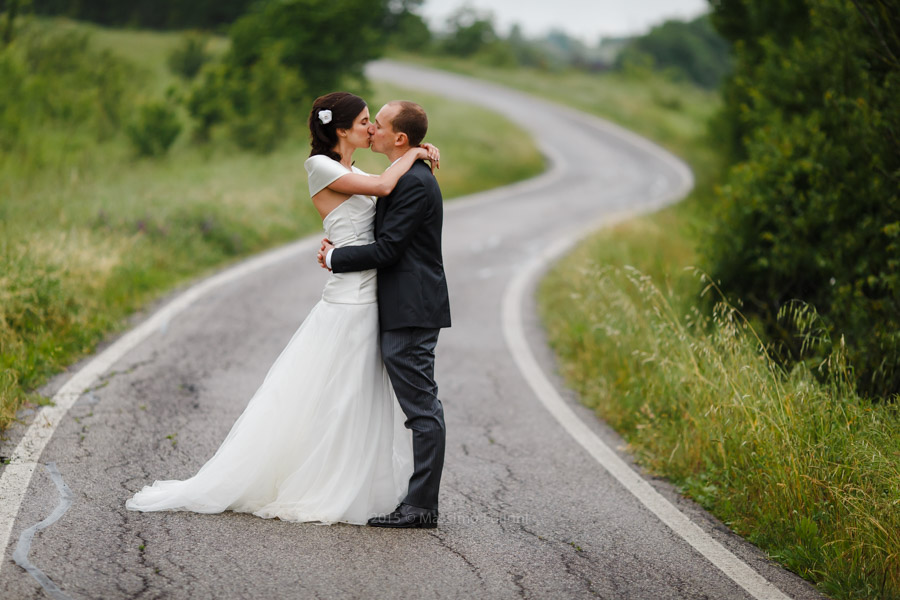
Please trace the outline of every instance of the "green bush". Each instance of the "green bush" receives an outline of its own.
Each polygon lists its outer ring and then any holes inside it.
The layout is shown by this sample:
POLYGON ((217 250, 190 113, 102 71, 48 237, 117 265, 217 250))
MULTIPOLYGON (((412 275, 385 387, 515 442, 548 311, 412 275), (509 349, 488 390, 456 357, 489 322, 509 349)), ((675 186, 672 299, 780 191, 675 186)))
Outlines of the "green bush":
POLYGON ((79 150, 97 141, 109 139, 121 129, 124 116, 132 103, 133 88, 141 83, 143 75, 109 52, 94 50, 87 35, 76 31, 33 26, 24 29, 12 44, 0 50, 0 159, 6 158, 14 162, 16 170, 37 169, 48 165, 63 167, 79 157, 79 150))
POLYGON ((287 2, 276 0, 264 0, 255 4, 249 13, 234 23, 229 31, 231 46, 227 63, 242 70, 249 69, 259 61, 270 47, 278 46, 281 64, 293 71, 305 86, 305 94, 309 102, 317 96, 342 88, 347 77, 363 80, 363 67, 369 61, 380 56, 387 37, 384 27, 391 14, 391 4, 397 4, 386 0, 294 0, 287 2), (352 41, 348 37, 348 24, 352 24, 352 41))
POLYGON ((452 55, 463 57, 472 56, 496 43, 499 39, 494 27, 493 18, 490 13, 482 12, 468 5, 460 8, 451 15, 447 21, 449 32, 442 45, 444 51, 452 55))
POLYGON ((167 56, 167 64, 171 72, 189 81, 194 79, 203 67, 210 59, 210 55, 206 50, 207 38, 201 34, 192 33, 184 36, 179 45, 167 56))
POLYGON ((200 80, 187 95, 187 108, 195 123, 194 138, 202 142, 210 140, 216 127, 221 125, 240 147, 259 152, 269 152, 278 145, 292 125, 292 115, 304 116, 305 109, 316 96, 344 87, 349 79, 363 80, 362 68, 366 62, 379 56, 387 38, 386 28, 408 27, 408 33, 423 41, 422 22, 407 9, 412 4, 365 0, 298 0, 290 2, 264 0, 254 4, 250 12, 235 22, 229 29, 230 47, 220 64, 204 67, 200 73, 200 80), (353 44, 337 43, 345 35, 347 22, 356 22, 353 44), (363 23, 357 19, 360 14, 367 15, 363 23))
POLYGON ((181 132, 182 126, 174 109, 164 102, 155 101, 144 104, 140 107, 137 119, 127 127, 128 136, 139 156, 161 156, 166 154, 181 132))
POLYGON ((385 31, 389 32, 389 44, 397 48, 420 53, 431 50, 432 43, 432 33, 424 19, 416 13, 411 11, 409 6, 400 6, 399 12, 392 12, 385 23, 385 31))
POLYGON ((258 152, 270 152, 285 138, 290 128, 291 118, 303 101, 303 87, 296 73, 282 64, 278 45, 264 48, 255 62, 245 69, 228 63, 205 67, 201 77, 201 82, 192 89, 187 98, 187 108, 195 123, 194 136, 197 141, 204 142, 210 140, 213 128, 220 124, 224 124, 232 138, 240 147, 258 152))
POLYGON ((136 78, 132 67, 109 51, 92 49, 89 36, 85 33, 72 30, 58 30, 46 31, 41 28, 34 28, 21 37, 26 67, 31 76, 28 84, 30 99, 42 118, 49 118, 63 124, 82 124, 94 131, 100 140, 107 138, 120 129, 131 98, 129 86, 136 78))
POLYGON ((251 12, 234 23, 229 30, 230 48, 220 65, 208 67, 202 72, 201 81, 190 93, 187 102, 188 110, 196 123, 195 138, 199 141, 209 140, 215 127, 222 123, 240 147, 260 152, 270 152, 283 139, 295 113, 303 116, 304 109, 315 97, 343 86, 348 78, 363 80, 362 68, 365 63, 378 56, 387 36, 378 24, 398 15, 392 12, 386 0, 374 3, 369 0, 300 0, 285 3, 271 0, 257 3, 251 12), (355 21, 360 14, 367 14, 366 22, 355 29, 353 45, 334 42, 345 34, 347 22, 355 21))
POLYGON ((659 69, 671 71, 679 78, 688 80, 707 89, 715 88, 730 71, 732 66, 728 42, 715 31, 708 16, 702 16, 690 22, 671 20, 653 28, 649 33, 633 40, 616 56, 615 67, 619 70, 625 70, 629 65, 648 63, 659 69))
POLYGON ((842 0, 827 0, 799 15, 790 8, 795 24, 792 36, 779 29, 768 34, 762 17, 744 14, 744 20, 725 21, 736 43, 738 67, 726 93, 725 129, 740 137, 731 143, 746 159, 732 167, 720 191, 719 224, 704 251, 711 275, 731 297, 743 299, 745 311, 759 319, 769 336, 780 344, 783 359, 816 361, 827 348, 812 349, 802 346, 795 329, 777 318, 795 299, 813 305, 823 318, 827 337, 835 342, 844 339, 861 394, 884 397, 900 393, 900 140, 897 136, 900 126, 900 11, 885 8, 892 2, 879 1, 864 9, 842 0), (763 24, 757 38, 737 26, 739 22, 763 24))
POLYGON ((23 125, 26 118, 25 114, 28 104, 25 100, 23 90, 27 76, 22 65, 11 52, 0 52, 0 80, 3 84, 0 88, 0 152, 14 150, 21 138, 23 125))
POLYGON ((506 68, 514 68, 518 66, 518 58, 512 46, 504 40, 496 40, 491 43, 485 45, 471 57, 477 63, 493 67, 506 68))
POLYGON ((201 82, 193 88, 187 96, 186 105, 189 113, 196 123, 194 130, 194 136, 197 141, 204 142, 209 141, 213 127, 223 122, 226 118, 229 104, 228 91, 228 68, 221 64, 206 65, 200 75, 201 82))
POLYGON ((280 52, 276 46, 265 49, 259 61, 248 70, 244 84, 233 90, 233 113, 230 124, 232 136, 241 147, 264 153, 272 150, 285 138, 290 115, 301 99, 301 83, 295 72, 283 66, 280 60, 280 52))

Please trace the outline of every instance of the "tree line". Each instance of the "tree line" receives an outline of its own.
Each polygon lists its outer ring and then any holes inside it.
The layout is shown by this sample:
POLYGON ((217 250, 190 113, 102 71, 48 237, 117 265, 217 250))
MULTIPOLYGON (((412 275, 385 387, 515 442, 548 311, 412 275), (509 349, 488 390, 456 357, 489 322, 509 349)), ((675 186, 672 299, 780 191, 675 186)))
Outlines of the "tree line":
POLYGON ((735 70, 723 86, 724 107, 714 129, 731 164, 720 188, 715 227, 704 249, 712 277, 729 297, 742 303, 744 312, 761 323, 777 354, 789 365, 802 360, 824 373, 844 368, 865 396, 889 398, 900 395, 900 0, 775 0, 757 3, 740 0, 712 0, 712 22, 734 48, 735 70), (819 316, 811 317, 808 307, 813 307, 819 316))
MULTIPOLYGON (((589 45, 560 31, 552 31, 543 37, 527 38, 516 25, 505 35, 497 29, 492 13, 466 5, 451 14, 440 32, 433 32, 418 12, 423 0, 397 0, 387 3, 377 0, 365 5, 365 20, 356 19, 347 22, 363 26, 366 20, 374 20, 389 45, 421 53, 431 53, 469 58, 497 67, 530 67, 544 69, 621 70, 639 65, 667 71, 673 75, 705 87, 715 87, 731 67, 726 41, 714 30, 706 16, 688 22, 668 21, 641 36, 609 40, 598 40, 596 46, 589 45)), ((231 24, 258 9, 255 4, 267 4, 266 0, 197 0, 190 2, 179 0, 136 0, 131 3, 109 0, 0 0, 0 13, 6 4, 16 11, 28 8, 38 15, 65 16, 109 26, 124 26, 160 29, 192 29, 226 31, 231 24)), ((310 4, 303 0, 285 4, 310 4)), ((333 2, 336 7, 342 6, 343 2, 333 2)))
MULTIPOLYGON (((244 0, 183 2, 172 0, 121 3, 104 0, 1 0, 6 16, 6 31, 11 39, 16 15, 28 10, 44 15, 64 15, 103 24, 158 28, 191 28, 168 60, 171 69, 184 78, 184 88, 121 111, 135 116, 121 125, 140 155, 164 155, 183 130, 177 114, 183 106, 191 116, 194 140, 203 143, 222 130, 242 147, 263 152, 271 150, 282 140, 298 107, 352 78, 362 83, 362 66, 391 47, 422 53, 458 56, 500 67, 550 69, 576 68, 589 70, 597 66, 591 48, 561 32, 552 32, 542 39, 528 39, 515 27, 505 38, 497 31, 491 14, 466 6, 451 14, 442 33, 433 33, 418 12, 423 0, 244 0), (225 31, 231 40, 226 55, 214 59, 206 50, 206 29, 225 31), (352 22, 353 41, 343 41, 352 22)), ((708 64, 694 55, 696 50, 710 54, 699 39, 713 40, 707 20, 684 25, 703 34, 690 36, 683 52, 670 53, 679 27, 668 24, 633 42, 638 48, 631 53, 655 53, 657 65, 696 80, 697 64, 708 64), (670 55, 684 57, 684 64, 676 64, 661 57, 670 55), (662 44, 652 42, 659 37, 670 40, 662 44)), ((30 45, 76 47, 90 64, 86 41, 70 39, 49 27, 46 41, 29 36, 6 58, 14 62, 31 52, 30 45)), ((16 114, 34 112, 21 107, 31 104, 20 94, 17 99, 7 95, 9 106, 20 106, 6 111, 7 139, 16 139, 16 114)), ((27 91, 29 77, 51 78, 49 71, 30 73, 27 57, 15 71, 15 88, 27 91)), ((705 73, 704 85, 720 75, 705 73)), ((69 76, 61 71, 59 81, 67 81, 69 76)))
POLYGON ((6 0, 4 24, 9 35, 0 52, 0 75, 5 83, 0 90, 0 152, 15 152, 22 156, 39 151, 47 126, 80 131, 88 138, 94 136, 104 139, 123 130, 139 155, 164 155, 183 129, 179 113, 185 109, 191 118, 195 142, 206 143, 219 131, 244 148, 267 153, 283 140, 301 112, 316 96, 363 77, 363 65, 382 53, 393 19, 422 0, 334 0, 258 1, 254 3, 200 3, 185 9, 177 2, 150 4, 35 2, 30 8, 36 11, 66 11, 73 16, 110 24, 128 23, 142 26, 204 24, 233 20, 226 28, 230 43, 223 57, 213 57, 206 49, 208 38, 200 31, 187 32, 169 58, 170 68, 184 78, 184 84, 169 89, 164 98, 140 99, 141 74, 107 52, 94 49, 85 33, 71 31, 46 22, 16 19, 27 7, 22 0, 6 0), (342 44, 351 23, 353 39, 342 44))
MULTIPOLYGON (((188 2, 181 0, 131 0, 126 2, 110 0, 30 0, 31 9, 38 15, 66 16, 75 19, 89 21, 108 26, 127 26, 157 29, 186 29, 191 28, 214 29, 231 23, 248 11, 250 5, 256 0, 192 0, 188 2)), ((8 3, 22 2, 24 0, 4 0, 8 3)))

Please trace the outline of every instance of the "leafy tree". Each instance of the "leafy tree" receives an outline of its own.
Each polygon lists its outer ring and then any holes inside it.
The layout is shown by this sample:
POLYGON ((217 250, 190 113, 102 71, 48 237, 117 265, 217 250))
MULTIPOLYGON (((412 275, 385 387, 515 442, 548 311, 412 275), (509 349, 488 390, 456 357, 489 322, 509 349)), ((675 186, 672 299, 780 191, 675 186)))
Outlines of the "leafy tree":
MULTIPOLYGON (((87 35, 72 31, 56 31, 38 27, 24 31, 15 43, 0 52, 0 61, 4 75, 0 89, 0 115, 9 115, 8 119, 0 117, 0 128, 18 132, 23 137, 9 136, 11 147, 26 144, 31 132, 44 124, 88 131, 99 139, 108 138, 118 130, 128 109, 131 91, 128 85, 128 66, 110 52, 93 49, 87 35)), ((0 139, 7 137, 0 133, 0 139)))
POLYGON ((660 69, 668 69, 705 88, 716 88, 723 78, 732 69, 729 43, 714 30, 708 16, 702 16, 690 22, 671 20, 653 28, 648 34, 635 39, 617 56, 615 67, 622 70, 628 63, 639 64, 643 62, 642 55, 649 57, 651 64, 660 69))
POLYGON ((244 75, 239 85, 232 88, 232 99, 230 125, 233 138, 243 147, 264 153, 273 150, 283 138, 289 121, 289 117, 300 100, 301 84, 295 73, 283 66, 279 46, 269 46, 264 52, 262 56, 244 75))
POLYGON ((798 35, 805 33, 809 23, 809 3, 805 0, 768 0, 761 2, 746 0, 709 0, 712 11, 711 17, 713 26, 725 38, 736 44, 740 44, 743 51, 749 53, 749 57, 759 57, 763 54, 761 48, 764 37, 783 47, 798 35))
POLYGON ((751 87, 743 84, 743 77, 754 76, 749 72, 765 58, 764 46, 773 44, 777 47, 786 48, 794 37, 806 35, 809 27, 809 6, 807 0, 773 0, 765 2, 754 2, 747 0, 709 0, 712 10, 710 18, 715 29, 732 44, 740 65, 737 76, 728 78, 723 87, 724 109, 716 124, 716 133, 724 141, 723 148, 732 160, 747 158, 743 141, 754 126, 747 118, 754 118, 743 108, 751 105, 752 99, 749 95, 751 87))
POLYGON ((544 68, 547 64, 547 57, 539 50, 535 44, 526 39, 519 25, 515 24, 511 29, 507 41, 518 64, 522 66, 544 68))
POLYGON ((186 100, 186 105, 189 113, 196 123, 193 134, 196 141, 201 142, 208 142, 211 138, 213 127, 225 121, 227 116, 230 104, 228 85, 228 69, 222 64, 208 64, 201 71, 199 75, 200 82, 189 93, 186 100))
MULTIPOLYGON (((374 3, 370 0, 270 0, 256 4, 252 12, 239 19, 230 29, 231 46, 222 63, 205 68, 199 82, 188 95, 187 108, 198 123, 194 137, 201 142, 210 139, 212 129, 218 124, 226 124, 233 137, 241 146, 264 152, 273 149, 295 121, 289 115, 302 113, 301 107, 308 106, 315 97, 340 88, 349 76, 362 81, 364 64, 379 55, 387 38, 384 24, 403 16, 390 10, 388 0, 374 3)), ((409 0, 393 7, 401 12, 418 5, 418 0, 409 0)))
POLYGON ((498 37, 495 31, 492 14, 479 11, 470 6, 465 5, 452 14, 447 21, 449 34, 444 43, 444 48, 448 53, 458 56, 467 57, 475 54, 491 44, 497 41, 498 37))
POLYGON ((203 65, 210 60, 210 56, 206 50, 207 40, 204 35, 197 33, 189 33, 184 36, 179 45, 167 56, 167 63, 171 71, 187 80, 192 80, 199 72, 203 65))
POLYGON ((729 295, 743 299, 746 311, 760 318, 771 338, 780 342, 788 359, 819 358, 829 349, 802 344, 792 323, 778 319, 798 300, 814 305, 821 316, 826 335, 834 344, 843 338, 861 393, 884 397, 900 393, 900 123, 900 4, 897 0, 873 0, 867 4, 837 0, 817 0, 813 5, 794 0, 769 3, 715 2, 714 22, 735 42, 736 70, 728 85, 724 118, 736 136, 731 142, 742 158, 732 167, 721 189, 719 223, 705 250, 711 273, 729 295))
POLYGON ((0 0, 0 15, 4 16, 0 24, 0 40, 5 47, 12 42, 15 28, 16 18, 24 9, 28 8, 29 0, 0 0))
POLYGON ((384 30, 389 33, 389 43, 393 46, 406 50, 421 52, 429 50, 433 43, 433 36, 427 24, 418 12, 424 0, 403 0, 399 2, 392 2, 384 26, 384 30))
POLYGON ((282 64, 295 72, 305 87, 307 97, 314 97, 337 89, 346 76, 362 80, 364 64, 380 55, 386 40, 386 33, 383 25, 390 14, 387 0, 271 0, 256 5, 254 10, 237 21, 230 30, 232 45, 228 62, 238 68, 248 69, 259 60, 268 48, 278 45, 282 64))

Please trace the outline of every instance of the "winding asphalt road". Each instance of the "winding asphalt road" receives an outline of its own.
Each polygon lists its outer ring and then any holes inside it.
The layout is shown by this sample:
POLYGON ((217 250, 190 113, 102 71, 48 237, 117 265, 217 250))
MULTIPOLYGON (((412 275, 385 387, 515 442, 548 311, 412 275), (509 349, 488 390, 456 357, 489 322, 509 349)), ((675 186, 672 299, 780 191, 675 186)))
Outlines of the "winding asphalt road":
POLYGON ((456 201, 445 212, 444 249, 455 326, 441 334, 436 371, 446 412, 448 445, 441 500, 442 525, 435 531, 395 531, 339 525, 295 524, 238 514, 126 513, 125 499, 152 479, 189 477, 212 454, 291 335, 320 296, 325 274, 314 264, 313 251, 319 235, 244 263, 190 289, 98 356, 52 384, 58 407, 38 414, 28 432, 16 431, 0 450, 13 458, 0 479, 0 598, 614 598, 818 598, 811 586, 775 565, 663 482, 641 479, 628 467, 621 440, 578 403, 555 376, 555 366, 535 317, 533 291, 542 269, 588 230, 638 212, 653 210, 682 196, 692 184, 687 167, 657 147, 607 123, 491 84, 381 61, 371 66, 371 76, 492 107, 523 126, 537 139, 552 164, 547 174, 529 182, 456 201))

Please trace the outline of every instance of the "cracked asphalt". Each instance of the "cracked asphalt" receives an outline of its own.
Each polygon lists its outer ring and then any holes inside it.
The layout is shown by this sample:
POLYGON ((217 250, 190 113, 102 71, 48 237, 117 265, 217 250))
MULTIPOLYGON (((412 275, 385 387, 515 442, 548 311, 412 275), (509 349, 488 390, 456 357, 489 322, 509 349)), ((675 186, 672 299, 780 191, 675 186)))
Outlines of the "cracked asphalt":
MULTIPOLYGON (((29 557, 69 598, 647 598, 748 598, 745 592, 651 514, 566 433, 537 400, 511 359, 501 331, 501 297, 513 273, 553 241, 604 215, 651 209, 659 191, 678 186, 678 176, 666 162, 575 113, 486 83, 382 62, 371 66, 372 76, 498 108, 531 132, 558 162, 557 176, 517 190, 489 193, 447 209, 443 244, 455 326, 440 335, 435 372, 446 414, 448 443, 441 498, 441 526, 436 530, 397 531, 341 525, 294 524, 242 514, 126 513, 123 502, 135 491, 155 479, 189 477, 211 456, 302 319, 320 297, 326 274, 317 267, 313 252, 262 269, 206 294, 126 356, 73 406, 44 451, 41 463, 55 462, 75 498, 72 506, 58 522, 36 535, 29 557)), ((20 533, 49 515, 59 501, 57 489, 43 467, 34 476, 0 564, 0 599, 47 598, 39 583, 10 559, 20 533)), ((651 484, 713 537, 793 598, 819 598, 811 586, 775 565, 665 483, 651 479, 651 484)), ((563 388, 529 296, 526 300, 526 333, 534 353, 564 398, 597 435, 621 453, 622 441, 563 388)), ((0 449, 8 452, 22 432, 13 430, 0 449)), ((66 380, 61 376, 48 387, 50 394, 66 380)))

